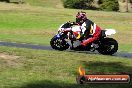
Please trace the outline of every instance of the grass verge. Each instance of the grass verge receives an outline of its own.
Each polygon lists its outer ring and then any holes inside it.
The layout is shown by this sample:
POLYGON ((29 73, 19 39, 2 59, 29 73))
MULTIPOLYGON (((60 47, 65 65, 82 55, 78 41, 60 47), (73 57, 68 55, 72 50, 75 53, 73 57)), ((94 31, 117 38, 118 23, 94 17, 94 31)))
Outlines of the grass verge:
POLYGON ((51 87, 60 88, 70 88, 68 87, 77 88, 83 88, 81 87, 88 88, 104 88, 104 85, 108 88, 128 88, 131 86, 131 82, 130 84, 94 84, 82 85, 81 86, 76 84, 76 77, 78 74, 78 67, 81 65, 86 68, 86 73, 89 74, 131 74, 132 72, 132 63, 131 59, 127 59, 125 58, 100 55, 96 54, 84 53, 71 52, 49 51, 40 50, 24 49, 13 48, 5 47, 0 47, 0 53, 4 54, 6 57, 8 54, 8 59, 1 56, 0 57, 0 83, 0 87, 3 88, 37 88, 46 88, 44 87, 53 88, 51 87))

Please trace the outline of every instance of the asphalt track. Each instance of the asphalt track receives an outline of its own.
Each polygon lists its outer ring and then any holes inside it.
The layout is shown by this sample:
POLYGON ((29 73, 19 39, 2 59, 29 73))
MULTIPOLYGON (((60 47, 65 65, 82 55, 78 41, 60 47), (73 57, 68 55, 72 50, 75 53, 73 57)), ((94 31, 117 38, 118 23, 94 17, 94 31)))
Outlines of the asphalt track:
MULTIPOLYGON (((6 46, 11 47, 24 48, 34 49, 41 50, 54 50, 49 46, 35 45, 31 44, 17 43, 5 42, 1 41, 0 44, 0 46, 6 46)), ((112 56, 118 57, 122 57, 132 59, 132 52, 118 52, 113 55, 112 56)), ((97 52, 88 52, 84 51, 86 52, 81 52, 68 50, 66 51, 70 52, 83 53, 97 54, 100 54, 97 52)))

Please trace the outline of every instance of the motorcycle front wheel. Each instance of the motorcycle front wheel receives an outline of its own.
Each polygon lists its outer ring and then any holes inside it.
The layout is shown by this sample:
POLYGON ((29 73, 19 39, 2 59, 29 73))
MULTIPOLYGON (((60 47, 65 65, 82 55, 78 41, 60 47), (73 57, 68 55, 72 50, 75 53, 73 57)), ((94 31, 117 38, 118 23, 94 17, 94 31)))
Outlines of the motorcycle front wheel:
POLYGON ((69 48, 69 44, 65 42, 67 41, 63 40, 59 39, 61 38, 56 38, 56 36, 55 36, 51 39, 50 43, 51 47, 56 50, 61 50, 59 51, 65 50, 69 48))

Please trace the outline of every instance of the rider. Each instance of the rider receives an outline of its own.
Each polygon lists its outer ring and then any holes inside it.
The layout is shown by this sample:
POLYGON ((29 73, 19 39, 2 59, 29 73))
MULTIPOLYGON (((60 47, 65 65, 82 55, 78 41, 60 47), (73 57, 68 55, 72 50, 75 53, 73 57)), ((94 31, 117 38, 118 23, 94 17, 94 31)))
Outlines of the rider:
POLYGON ((80 44, 84 46, 85 46, 90 43, 98 39, 101 32, 101 28, 98 26, 93 22, 87 18, 86 13, 87 12, 81 12, 83 11, 79 12, 78 12, 76 16, 76 24, 80 25, 81 27, 82 34, 79 40, 87 39, 80 44))

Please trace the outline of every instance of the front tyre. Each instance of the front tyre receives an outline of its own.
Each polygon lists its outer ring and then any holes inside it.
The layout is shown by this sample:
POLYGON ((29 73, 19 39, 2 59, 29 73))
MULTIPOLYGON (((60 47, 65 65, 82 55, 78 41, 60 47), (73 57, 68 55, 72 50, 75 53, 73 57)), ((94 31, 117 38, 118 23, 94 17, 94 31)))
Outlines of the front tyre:
POLYGON ((56 38, 56 36, 55 36, 51 39, 50 44, 53 49, 59 50, 63 51, 61 50, 65 50, 69 48, 69 46, 66 42, 65 40, 61 40, 60 38, 56 38))
POLYGON ((118 48, 118 43, 115 39, 111 38, 104 38, 101 42, 101 44, 98 49, 98 52, 105 55, 111 55, 117 52, 118 48))

